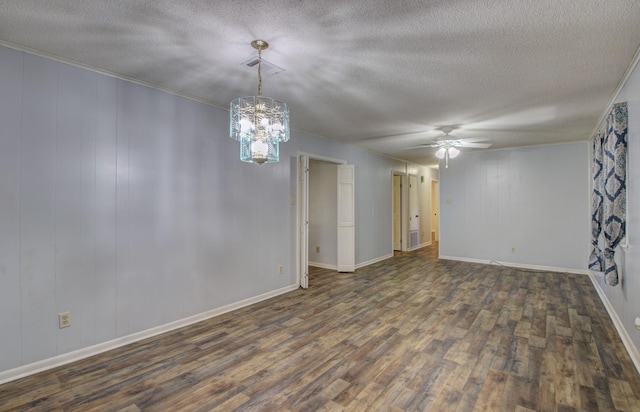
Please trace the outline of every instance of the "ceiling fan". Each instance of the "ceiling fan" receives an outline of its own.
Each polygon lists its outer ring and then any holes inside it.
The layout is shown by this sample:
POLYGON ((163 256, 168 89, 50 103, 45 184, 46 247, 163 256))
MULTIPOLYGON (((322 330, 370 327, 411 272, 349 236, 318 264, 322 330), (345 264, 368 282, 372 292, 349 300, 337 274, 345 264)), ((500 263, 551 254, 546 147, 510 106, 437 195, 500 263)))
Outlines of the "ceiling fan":
POLYGON ((448 162, 449 158, 455 158, 460 152, 457 148, 474 148, 485 149, 491 146, 491 143, 479 143, 488 141, 489 139, 483 137, 460 139, 450 135, 451 132, 454 128, 450 126, 446 126, 439 129, 445 134, 430 143, 412 147, 413 148, 422 148, 427 147, 434 148, 438 148, 435 154, 438 159, 445 159, 445 167, 448 168, 448 162))

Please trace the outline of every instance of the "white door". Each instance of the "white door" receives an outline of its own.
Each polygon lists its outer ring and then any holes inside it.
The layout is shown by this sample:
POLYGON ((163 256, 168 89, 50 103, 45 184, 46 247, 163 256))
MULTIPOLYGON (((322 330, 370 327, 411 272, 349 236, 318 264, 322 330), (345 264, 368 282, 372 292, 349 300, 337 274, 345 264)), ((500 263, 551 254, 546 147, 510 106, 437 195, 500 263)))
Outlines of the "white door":
POLYGON ((308 241, 309 219, 308 196, 309 159, 307 155, 299 155, 298 170, 298 207, 300 236, 299 241, 299 256, 298 260, 299 266, 298 270, 300 287, 304 289, 308 289, 308 241))
POLYGON ((409 248, 415 248, 419 246, 419 241, 420 237, 419 232, 420 225, 419 214, 418 182, 417 176, 410 175, 409 178, 409 233, 410 235, 409 248))
POLYGON ((355 272, 355 184, 355 178, 354 180, 355 169, 354 165, 338 165, 338 192, 337 196, 338 202, 338 208, 337 265, 338 272, 355 272))
POLYGON ((432 181, 431 193, 432 205, 432 241, 439 241, 439 190, 438 181, 432 181))
POLYGON ((402 233, 401 226, 402 228, 401 215, 401 176, 395 175, 393 177, 393 250, 402 250, 402 233))

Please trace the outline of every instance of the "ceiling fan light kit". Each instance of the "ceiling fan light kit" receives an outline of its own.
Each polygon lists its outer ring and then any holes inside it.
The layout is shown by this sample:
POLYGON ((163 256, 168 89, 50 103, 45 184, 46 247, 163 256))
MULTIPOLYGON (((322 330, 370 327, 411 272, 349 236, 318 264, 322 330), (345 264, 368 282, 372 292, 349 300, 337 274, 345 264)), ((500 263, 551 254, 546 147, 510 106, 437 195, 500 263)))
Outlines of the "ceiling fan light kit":
POLYGON ((460 152, 457 148, 454 147, 449 145, 446 145, 441 147, 436 151, 435 156, 439 159, 445 159, 445 168, 448 168, 448 162, 450 158, 452 159, 458 156, 460 152))
POLYGON ((441 148, 437 150, 435 154, 438 159, 442 159, 448 156, 449 158, 453 158, 457 157, 460 152, 459 150, 452 146, 450 147, 441 147, 441 148))
POLYGON ((445 168, 448 168, 448 160, 457 157, 460 153, 459 147, 484 149, 490 147, 492 143, 478 143, 481 142, 485 142, 489 139, 483 137, 475 138, 459 139, 449 134, 454 128, 450 126, 445 126, 440 129, 444 134, 431 143, 418 146, 415 147, 420 148, 428 147, 433 148, 438 148, 434 155, 440 160, 445 159, 445 168))

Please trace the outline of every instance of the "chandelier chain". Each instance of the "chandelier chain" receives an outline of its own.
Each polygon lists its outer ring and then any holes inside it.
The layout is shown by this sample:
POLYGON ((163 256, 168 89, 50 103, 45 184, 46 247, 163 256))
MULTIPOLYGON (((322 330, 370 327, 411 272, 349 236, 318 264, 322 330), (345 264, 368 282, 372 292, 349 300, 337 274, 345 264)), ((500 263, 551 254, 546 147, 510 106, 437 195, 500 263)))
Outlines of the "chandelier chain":
POLYGON ((258 91, 257 95, 258 97, 262 96, 262 85, 261 66, 261 58, 262 48, 258 48, 258 91))

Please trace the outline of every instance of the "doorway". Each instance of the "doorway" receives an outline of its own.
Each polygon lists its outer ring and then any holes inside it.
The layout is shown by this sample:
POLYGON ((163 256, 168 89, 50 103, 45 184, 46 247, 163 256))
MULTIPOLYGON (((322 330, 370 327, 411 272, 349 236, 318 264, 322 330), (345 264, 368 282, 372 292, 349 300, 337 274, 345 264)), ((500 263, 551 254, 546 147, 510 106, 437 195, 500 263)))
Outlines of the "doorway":
POLYGON ((402 251, 402 179, 400 175, 394 175, 393 176, 393 251, 402 251))
POLYGON ((409 250, 417 249, 420 245, 420 219, 419 212, 420 214, 419 202, 418 179, 416 175, 409 175, 409 250))
POLYGON ((308 154, 298 153, 298 183, 297 254, 298 280, 301 288, 308 289, 309 261, 319 266, 343 272, 355 272, 355 169, 353 165, 347 165, 345 161, 308 154))
POLYGON ((392 171, 392 208, 393 214, 392 218, 393 222, 392 235, 392 252, 401 251, 405 252, 409 250, 409 190, 409 178, 407 174, 395 171, 392 171))
POLYGON ((308 234, 308 265, 326 269, 337 270, 337 251, 335 247, 337 236, 337 193, 335 183, 337 179, 337 164, 320 160, 310 159, 309 163, 308 194, 309 203, 308 210, 309 229, 308 234))
POLYGON ((439 181, 435 180, 431 180, 431 209, 432 213, 431 220, 431 229, 432 227, 431 240, 433 242, 439 242, 439 181))

